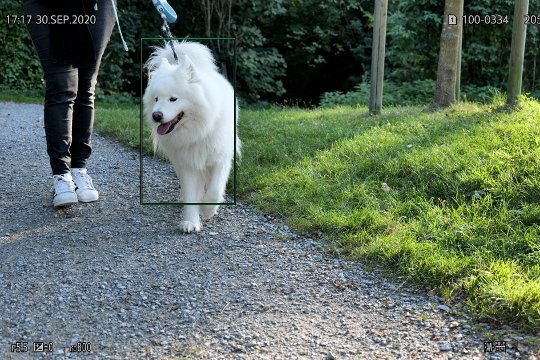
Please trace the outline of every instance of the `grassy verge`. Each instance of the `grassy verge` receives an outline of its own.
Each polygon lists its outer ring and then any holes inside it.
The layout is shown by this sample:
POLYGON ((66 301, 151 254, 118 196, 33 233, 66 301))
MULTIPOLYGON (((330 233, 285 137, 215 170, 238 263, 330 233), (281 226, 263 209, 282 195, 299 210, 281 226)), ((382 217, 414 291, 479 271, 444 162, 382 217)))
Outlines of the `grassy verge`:
MULTIPOLYGON (((103 135, 113 138, 133 148, 139 148, 140 140, 140 115, 139 106, 131 105, 111 105, 99 104, 96 106, 95 121, 95 127, 96 131, 103 135)), ((148 129, 145 129, 145 133, 143 139, 143 149, 147 152, 152 152, 152 143, 148 129)))
POLYGON ((245 145, 245 156, 241 168, 241 189, 246 197, 267 212, 278 214, 301 232, 322 233, 337 252, 375 264, 384 264, 398 274, 454 299, 463 299, 471 310, 481 319, 530 328, 537 331, 540 327, 540 128, 538 119, 540 103, 526 100, 523 110, 514 113, 499 111, 497 104, 487 105, 462 104, 448 110, 432 112, 419 108, 389 108, 382 117, 366 117, 366 109, 339 108, 310 111, 293 110, 244 114, 241 132, 245 145))
MULTIPOLYGON (((540 104, 526 99, 522 110, 515 112, 501 111, 498 103, 489 105, 461 104, 450 109, 432 112, 423 107, 405 107, 387 108, 381 117, 369 117, 365 108, 333 108, 320 110, 279 109, 242 112, 239 133, 245 145, 238 175, 240 196, 267 212, 280 216, 300 232, 323 235, 336 252, 377 265, 383 265, 399 276, 463 302, 479 319, 526 328, 534 332, 540 331, 540 126, 539 122, 540 104)), ((139 141, 139 107, 97 106, 96 129, 136 148, 139 141)), ((150 142, 145 142, 145 148, 151 150, 150 142)))
POLYGON ((43 103, 43 98, 44 90, 11 90, 4 87, 0 85, 0 101, 11 102, 17 102, 37 104, 38 103, 43 103))

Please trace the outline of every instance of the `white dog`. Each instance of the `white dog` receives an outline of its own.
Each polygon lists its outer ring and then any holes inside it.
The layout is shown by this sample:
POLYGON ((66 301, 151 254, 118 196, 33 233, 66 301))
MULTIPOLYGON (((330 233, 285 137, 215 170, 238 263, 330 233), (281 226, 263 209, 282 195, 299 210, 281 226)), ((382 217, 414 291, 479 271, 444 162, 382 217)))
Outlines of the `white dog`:
MULTIPOLYGON (((146 64, 149 74, 149 81, 143 99, 145 117, 152 129, 154 147, 163 152, 173 165, 180 180, 184 203, 222 203, 235 152, 240 155, 241 142, 235 135, 236 121, 234 114, 238 117, 239 112, 231 84, 218 72, 214 59, 209 48, 197 42, 173 42, 178 61, 175 61, 170 45, 155 49, 146 64), (236 149, 234 145, 236 139, 236 149)), ((180 225, 183 232, 199 231, 201 227, 199 215, 200 209, 203 219, 210 219, 217 211, 220 205, 184 205, 184 218, 180 225)))

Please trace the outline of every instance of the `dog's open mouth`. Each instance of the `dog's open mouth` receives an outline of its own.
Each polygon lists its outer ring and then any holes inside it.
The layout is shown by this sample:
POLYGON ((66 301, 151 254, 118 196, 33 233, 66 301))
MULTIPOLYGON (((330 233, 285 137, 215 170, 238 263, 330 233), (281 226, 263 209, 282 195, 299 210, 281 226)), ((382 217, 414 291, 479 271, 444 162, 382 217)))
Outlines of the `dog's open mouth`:
POLYGON ((184 115, 184 112, 182 111, 172 120, 166 123, 158 125, 157 132, 160 135, 165 135, 170 133, 180 121, 184 115))

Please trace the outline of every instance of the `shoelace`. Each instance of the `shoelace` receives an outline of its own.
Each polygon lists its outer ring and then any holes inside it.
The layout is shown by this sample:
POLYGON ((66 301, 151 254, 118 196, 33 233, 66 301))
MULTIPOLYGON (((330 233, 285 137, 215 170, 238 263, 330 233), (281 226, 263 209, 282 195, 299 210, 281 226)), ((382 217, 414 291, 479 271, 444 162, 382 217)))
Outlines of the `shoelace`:
POLYGON ((64 180, 66 179, 61 176, 57 175, 52 177, 55 179, 55 183, 53 187, 53 190, 55 194, 56 195, 67 192, 70 192, 74 190, 74 188, 73 184, 68 181, 64 180))
POLYGON ((82 172, 75 175, 74 174, 74 181, 77 188, 82 189, 94 189, 93 184, 91 177, 87 174, 82 172), (79 182, 80 180, 83 180, 80 185, 79 182), (77 180, 76 182, 75 180, 76 178, 77 180))

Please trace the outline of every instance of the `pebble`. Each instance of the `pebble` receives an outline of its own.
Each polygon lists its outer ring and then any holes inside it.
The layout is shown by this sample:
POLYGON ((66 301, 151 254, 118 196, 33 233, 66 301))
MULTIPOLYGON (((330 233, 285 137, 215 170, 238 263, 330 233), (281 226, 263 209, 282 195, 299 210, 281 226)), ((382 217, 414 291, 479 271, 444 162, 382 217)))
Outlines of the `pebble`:
POLYGON ((436 309, 438 309, 445 312, 449 312, 450 310, 450 308, 446 305, 440 305, 436 307, 438 308, 436 309))
POLYGON ((450 343, 443 343, 439 345, 439 350, 442 351, 451 351, 452 349, 452 347, 450 343))
POLYGON ((450 328, 455 328, 459 326, 460 325, 458 321, 452 321, 449 325, 450 328))

